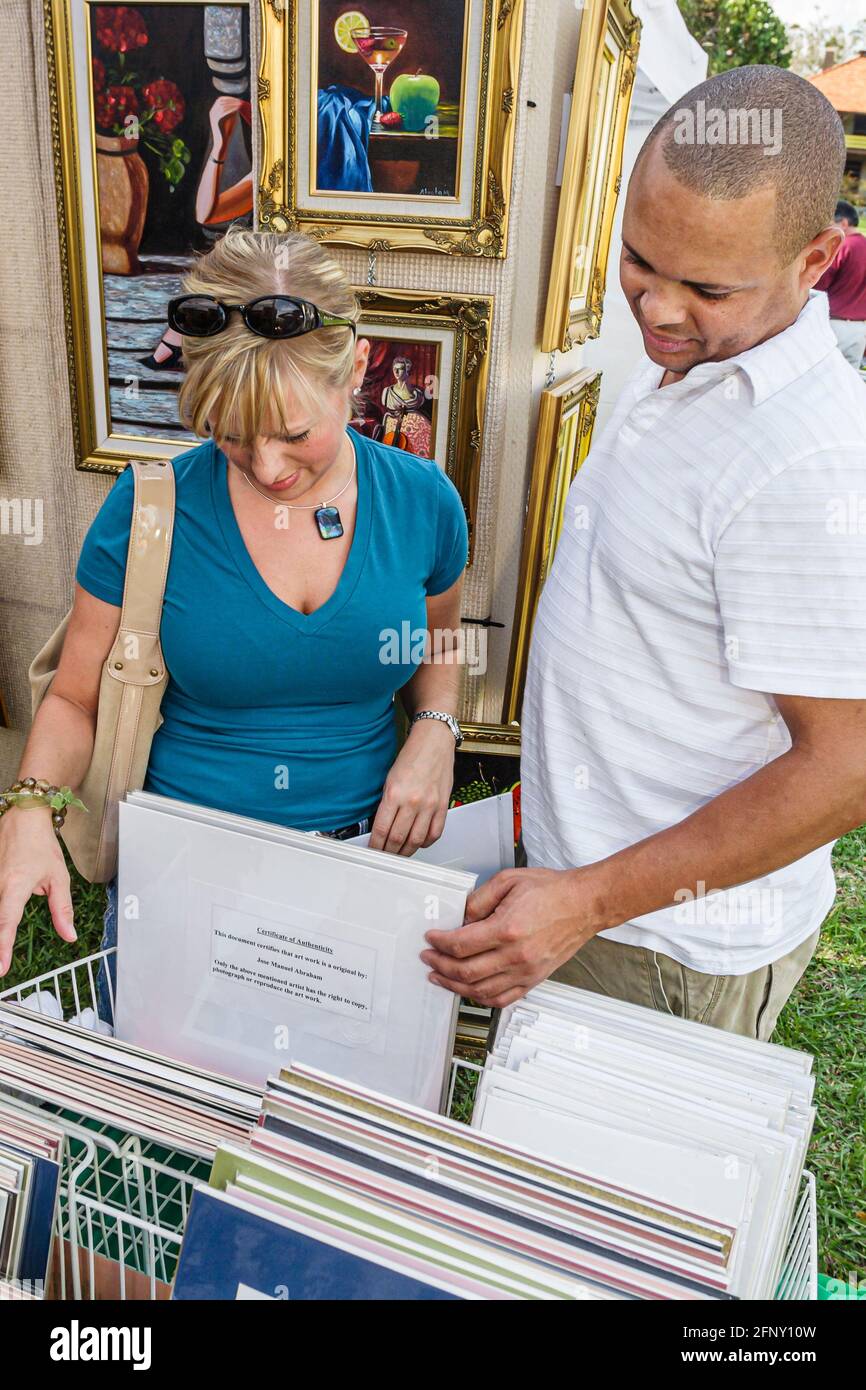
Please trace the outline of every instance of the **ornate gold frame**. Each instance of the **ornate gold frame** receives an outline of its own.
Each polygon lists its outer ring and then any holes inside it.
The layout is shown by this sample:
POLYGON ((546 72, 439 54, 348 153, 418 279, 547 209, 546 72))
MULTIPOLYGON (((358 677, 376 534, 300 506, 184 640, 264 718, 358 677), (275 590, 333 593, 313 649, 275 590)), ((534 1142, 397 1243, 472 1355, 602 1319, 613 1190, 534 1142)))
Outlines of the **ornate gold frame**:
POLYGON ((379 325, 409 330, 413 325, 432 329, 446 329, 454 335, 455 362, 452 380, 448 387, 447 405, 449 420, 448 444, 445 458, 439 459, 461 495, 469 528, 469 563, 472 563, 483 435, 484 412, 488 380, 490 337, 494 298, 489 295, 468 295, 452 293, 428 293, 363 286, 354 288, 362 311, 359 336, 379 325))
POLYGON ((630 9, 630 0, 587 0, 582 11, 581 28, 549 291, 541 344, 543 351, 567 350, 599 333, 613 223, 619 191, 627 122, 637 63, 641 25, 630 9), (581 101, 581 95, 592 93, 592 100, 581 101), (606 77, 604 94, 599 90, 606 77))
MULTIPOLYGON (((92 351, 89 286, 87 276, 81 172, 84 161, 94 164, 95 152, 86 142, 89 129, 76 104, 71 0, 43 0, 58 229, 74 451, 78 470, 117 473, 123 470, 130 456, 168 458, 192 446, 191 439, 179 444, 163 436, 110 431, 105 440, 99 439, 94 374, 97 368, 92 351), (105 446, 113 440, 122 442, 122 451, 105 446)), ((204 5, 208 0, 150 0, 150 3, 193 3, 204 5)), ((104 304, 102 270, 98 271, 99 305, 104 304)), ((107 363, 104 320, 101 320, 103 363, 107 363)), ((257 2, 263 7, 266 0, 244 0, 251 6, 257 2)), ((106 369, 105 396, 110 399, 106 369)))
MULTIPOLYGON (((260 5, 261 43, 257 98, 262 139, 258 225, 266 230, 281 231, 293 226, 322 239, 380 249, 408 246, 442 253, 497 257, 505 255, 513 149, 513 100, 519 65, 523 0, 487 0, 488 96, 477 213, 470 225, 438 219, 390 228, 386 218, 344 227, 307 217, 285 207, 286 189, 291 187, 293 69, 291 65, 299 0, 248 0, 260 5)), ((130 454, 167 458, 186 446, 158 436, 116 432, 104 437, 98 427, 91 325, 84 233, 81 170, 83 162, 93 160, 82 118, 77 120, 70 0, 43 0, 49 83, 59 239, 76 467, 88 471, 119 472, 130 454)), ((487 358, 486 343, 474 378, 461 397, 460 421, 474 421, 459 431, 453 474, 472 521, 475 515, 487 358)), ((484 297, 463 298, 461 312, 465 339, 476 344, 485 333, 483 323, 472 324, 473 305, 482 305, 484 297)), ((448 296, 418 295, 426 303, 445 302, 448 296)), ((101 271, 98 292, 102 302, 101 271)))
POLYGON ((112 462, 98 447, 95 424, 95 405, 91 372, 90 334, 87 319, 87 282, 83 256, 84 242, 79 169, 83 155, 75 113, 70 0, 42 0, 46 48, 55 187, 67 357, 71 395, 71 418, 76 467, 96 471, 119 471, 123 461, 118 458, 115 467, 107 466, 112 462))
POLYGON ((601 373, 592 369, 582 369, 561 383, 544 391, 541 397, 536 443, 523 539, 511 649, 507 675, 503 716, 506 721, 516 721, 519 716, 525 681, 531 633, 540 594, 549 571, 561 532, 567 494, 577 472, 589 452, 599 397, 601 373))
POLYGON ((518 724, 487 724, 461 723, 464 740, 461 746, 461 752, 516 757, 520 757, 520 730, 518 724))
POLYGON ((589 453, 599 398, 601 373, 592 369, 582 369, 556 386, 545 390, 541 397, 535 449, 524 529, 512 636, 503 703, 502 724, 463 724, 464 751, 514 756, 520 755, 521 738, 519 721, 533 624, 539 598, 561 533, 566 497, 575 475, 589 453))
POLYGON ((262 230, 298 230, 321 240, 377 251, 410 249, 486 258, 502 258, 506 255, 515 127, 514 106, 519 71, 524 0, 477 0, 485 5, 476 167, 473 173, 472 216, 459 218, 326 211, 295 205, 298 6, 308 0, 262 0, 262 49, 258 91, 262 136, 262 185, 259 190, 258 221, 262 230))

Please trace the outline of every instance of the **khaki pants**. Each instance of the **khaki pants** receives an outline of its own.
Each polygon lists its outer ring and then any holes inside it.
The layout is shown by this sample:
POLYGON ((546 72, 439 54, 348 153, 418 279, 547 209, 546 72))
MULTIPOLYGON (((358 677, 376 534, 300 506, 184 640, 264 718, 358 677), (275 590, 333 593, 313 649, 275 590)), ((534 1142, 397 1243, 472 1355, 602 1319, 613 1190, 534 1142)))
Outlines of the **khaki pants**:
MULTIPOLYGON (((821 929, 817 930, 794 950, 769 965, 741 976, 709 975, 684 966, 662 953, 596 936, 550 977, 554 980, 754 1038, 769 1040, 780 1012, 804 972, 816 948, 821 929)), ((520 843, 516 859, 519 868, 527 863, 520 843)))
POLYGON ((847 361, 859 371, 866 346, 866 322, 837 319, 830 318, 830 322, 836 336, 840 350, 847 361))

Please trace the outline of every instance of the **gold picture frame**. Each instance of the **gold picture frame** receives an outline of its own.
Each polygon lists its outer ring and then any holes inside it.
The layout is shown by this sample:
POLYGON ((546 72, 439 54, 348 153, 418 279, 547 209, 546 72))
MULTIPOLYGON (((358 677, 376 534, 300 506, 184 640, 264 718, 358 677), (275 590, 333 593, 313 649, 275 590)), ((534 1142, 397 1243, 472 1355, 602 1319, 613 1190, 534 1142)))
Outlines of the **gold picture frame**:
POLYGON ((547 578, 562 528, 565 503, 570 485, 589 453, 600 393, 601 372, 584 368, 557 385, 543 391, 540 402, 535 451, 523 533, 517 592, 501 723, 463 723, 464 742, 462 752, 519 757, 521 745, 520 715, 533 625, 542 587, 547 578))
POLYGON ((457 102, 454 193, 442 188, 429 195, 355 191, 312 187, 319 177, 314 101, 319 79, 319 0, 261 0, 263 19, 259 83, 263 176, 258 202, 259 226, 276 231, 298 230, 323 241, 371 250, 412 250, 485 258, 506 256, 515 131, 515 104, 522 40, 523 0, 466 0, 460 92, 471 94, 475 120, 466 119, 457 102), (301 69, 308 54, 311 62, 310 72, 301 69))
POLYGON ((463 737, 461 752, 519 758, 521 745, 519 724, 486 724, 461 722, 463 737))
POLYGON ((433 455, 456 486, 463 502, 469 529, 469 563, 472 563, 479 483, 494 298, 490 295, 469 295, 454 293, 435 293, 365 286, 354 288, 361 310, 359 337, 388 338, 418 342, 424 340, 439 347, 439 356, 447 359, 445 373, 437 373, 432 389, 428 387, 433 412, 433 455))
POLYGON ((600 392, 601 372, 590 368, 580 370, 562 382, 543 391, 541 398, 535 452, 524 528, 511 649, 507 674, 503 717, 508 725, 519 718, 525 682, 532 628, 541 591, 548 574, 562 530, 565 505, 569 489, 590 448, 600 392))
POLYGON ((542 351, 567 350, 599 334, 613 224, 620 186, 624 144, 637 63, 641 24, 631 11, 629 0, 586 0, 583 10, 550 283, 541 343, 542 351), (592 100, 580 100, 583 93, 593 93, 592 100))
MULTIPOLYGON (((173 405, 180 376, 160 367, 148 368, 141 354, 154 353, 165 325, 165 302, 179 292, 181 274, 192 256, 177 248, 186 244, 188 225, 221 227, 238 215, 236 210, 223 218, 221 204, 232 191, 215 182, 211 199, 205 202, 207 222, 198 222, 198 201, 186 221, 172 208, 171 224, 154 211, 160 199, 165 208, 166 183, 190 205, 187 184, 199 173, 199 194, 211 160, 206 104, 230 100, 229 92, 249 92, 249 99, 234 96, 233 138, 242 142, 231 154, 230 166, 246 151, 243 196, 249 204, 243 214, 252 220, 254 191, 260 181, 241 129, 247 130, 255 116, 257 70, 251 31, 252 8, 265 0, 144 0, 139 10, 127 8, 116 25, 137 25, 143 17, 148 42, 134 51, 140 83, 164 67, 148 68, 152 47, 155 61, 166 65, 165 79, 152 85, 176 87, 184 99, 184 115, 171 133, 185 147, 176 187, 165 171, 173 150, 166 149, 158 164, 149 147, 157 142, 142 130, 134 136, 107 134, 97 72, 127 60, 114 33, 101 43, 97 0, 43 0, 53 152, 75 468, 94 472, 120 473, 130 457, 171 458, 198 441, 178 423, 173 405), (167 37, 167 16, 171 8, 183 13, 176 51, 167 37), (135 163, 119 196, 113 170, 135 163), (138 260, 142 233, 156 240, 156 252, 143 252, 138 260), (188 30, 192 29, 200 43, 193 63, 188 30)), ((120 114, 111 118, 126 131, 125 119, 120 114)))

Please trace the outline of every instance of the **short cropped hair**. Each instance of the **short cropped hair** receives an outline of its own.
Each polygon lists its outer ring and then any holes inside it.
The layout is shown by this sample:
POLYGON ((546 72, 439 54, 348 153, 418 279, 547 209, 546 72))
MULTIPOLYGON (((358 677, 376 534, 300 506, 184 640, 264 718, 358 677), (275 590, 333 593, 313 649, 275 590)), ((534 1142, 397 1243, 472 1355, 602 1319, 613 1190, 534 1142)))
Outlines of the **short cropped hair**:
POLYGON ((838 221, 842 219, 847 220, 852 227, 857 227, 859 223, 859 216, 855 207, 849 202, 845 200, 839 200, 837 203, 834 216, 834 220, 838 221))
POLYGON ((817 87, 791 71, 768 65, 751 65, 723 71, 693 88, 669 108, 650 133, 638 157, 638 163, 658 140, 667 166, 681 184, 710 199, 735 200, 749 195, 770 182, 776 188, 776 220, 773 240, 784 265, 789 263, 822 229, 832 224, 846 158, 844 131, 839 115, 817 87))

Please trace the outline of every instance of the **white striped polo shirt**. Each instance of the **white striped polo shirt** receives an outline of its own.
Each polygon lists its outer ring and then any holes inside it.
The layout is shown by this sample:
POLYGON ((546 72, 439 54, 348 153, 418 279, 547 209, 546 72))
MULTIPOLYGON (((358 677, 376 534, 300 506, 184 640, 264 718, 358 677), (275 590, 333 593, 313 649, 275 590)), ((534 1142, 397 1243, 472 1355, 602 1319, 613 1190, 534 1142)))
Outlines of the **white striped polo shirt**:
MULTIPOLYGON (((790 748, 791 741, 772 694, 866 699, 866 388, 838 351, 823 293, 812 292, 796 321, 780 334, 724 362, 699 364, 681 381, 658 389, 664 369, 644 357, 570 489, 562 534, 534 623, 522 720, 523 837, 529 866, 564 868, 595 862, 680 821, 790 748)), ((830 844, 757 881, 691 899, 684 888, 674 905, 602 933, 613 940, 649 947, 704 973, 742 974, 766 965, 797 946, 818 927, 835 898, 830 844)))

